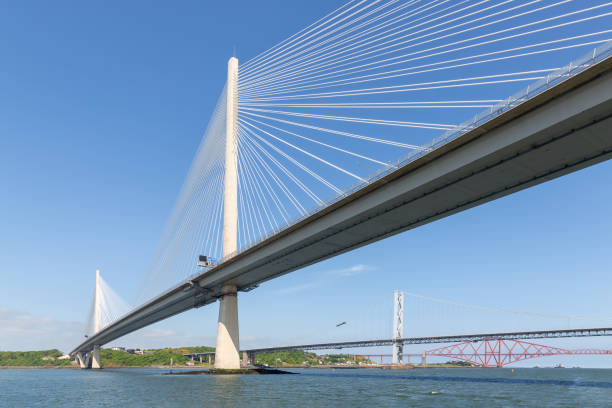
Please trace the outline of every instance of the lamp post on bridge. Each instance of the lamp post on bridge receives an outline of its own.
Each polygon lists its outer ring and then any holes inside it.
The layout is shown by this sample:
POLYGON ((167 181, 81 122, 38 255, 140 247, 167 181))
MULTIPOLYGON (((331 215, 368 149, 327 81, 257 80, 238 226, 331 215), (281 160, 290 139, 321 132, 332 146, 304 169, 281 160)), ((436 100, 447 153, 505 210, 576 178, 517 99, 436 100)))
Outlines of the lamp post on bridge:
MULTIPOLYGON (((226 90, 226 135, 223 220, 223 238, 222 256, 227 257, 234 253, 237 249, 238 198, 237 200, 238 172, 237 162, 238 158, 237 134, 238 108, 238 59, 231 57, 228 62, 228 74, 226 90)), ((237 289, 235 285, 229 284, 222 287, 219 308, 218 328, 214 367, 222 369, 240 369, 238 312, 237 295, 237 289)))

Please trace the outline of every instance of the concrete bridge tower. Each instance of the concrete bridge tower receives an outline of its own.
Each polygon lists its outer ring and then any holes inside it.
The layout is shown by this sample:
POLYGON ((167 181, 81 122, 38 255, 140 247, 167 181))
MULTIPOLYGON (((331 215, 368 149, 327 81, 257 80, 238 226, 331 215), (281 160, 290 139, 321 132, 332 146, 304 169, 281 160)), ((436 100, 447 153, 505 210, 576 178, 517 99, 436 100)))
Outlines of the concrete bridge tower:
MULTIPOLYGON (((90 312, 92 321, 93 334, 98 333, 102 327, 102 311, 101 304, 103 299, 101 282, 100 271, 96 269, 96 278, 93 299, 92 308, 90 312)), ((80 367, 80 368, 85 369, 89 368, 98 369, 102 368, 100 354, 100 345, 95 345, 90 353, 80 352, 76 354, 76 360, 80 367)))
MULTIPOLYGON (((226 90, 227 94, 226 117, 226 138, 225 161, 223 223, 223 241, 222 256, 226 257, 234 253, 237 249, 238 202, 237 196, 238 176, 238 146, 237 142, 238 112, 238 59, 232 57, 228 62, 228 74, 226 90)), ((240 368, 238 311, 237 296, 237 287, 233 285, 224 285, 221 289, 221 295, 219 307, 218 329, 215 356, 215 368, 228 369, 235 369, 240 368)))
MULTIPOLYGON (((94 302, 93 325, 93 330, 94 334, 98 333, 101 328, 101 315, 102 289, 100 283, 100 271, 96 269, 96 281, 94 295, 94 302)), ((91 369, 98 369, 102 368, 100 354, 100 345, 94 345, 91 356, 91 369)))

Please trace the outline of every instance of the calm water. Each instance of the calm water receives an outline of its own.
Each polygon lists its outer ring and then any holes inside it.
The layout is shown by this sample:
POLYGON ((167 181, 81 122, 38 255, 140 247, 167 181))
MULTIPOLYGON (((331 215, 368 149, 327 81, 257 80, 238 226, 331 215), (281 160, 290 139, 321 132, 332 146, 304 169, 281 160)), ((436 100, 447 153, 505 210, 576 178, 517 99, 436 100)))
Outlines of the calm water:
POLYGON ((163 376, 164 370, 134 369, 111 370, 0 370, 0 407, 207 407, 211 406, 244 407, 328 406, 437 407, 596 407, 612 406, 612 370, 580 369, 505 369, 418 369, 406 371, 369 370, 292 370, 300 375, 232 376, 163 376))

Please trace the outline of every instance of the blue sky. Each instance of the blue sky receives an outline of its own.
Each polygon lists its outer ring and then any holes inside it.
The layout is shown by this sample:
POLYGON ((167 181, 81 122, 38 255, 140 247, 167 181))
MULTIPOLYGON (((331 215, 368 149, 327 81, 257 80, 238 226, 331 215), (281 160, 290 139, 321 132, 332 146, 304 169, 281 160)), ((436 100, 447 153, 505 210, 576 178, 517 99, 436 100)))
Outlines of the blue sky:
MULTIPOLYGON (((5 2, 0 5, 0 247, 0 349, 69 348, 78 342, 92 294, 95 268, 100 268, 105 280, 127 300, 133 302, 147 266, 224 83, 227 60, 235 48, 239 59, 252 57, 343 3, 329 0, 305 2, 268 1, 252 2, 124 2, 5 2)), ((603 163, 307 268, 265 284, 240 298, 241 337, 244 345, 264 345, 357 335, 381 337, 391 322, 392 291, 398 289, 459 302, 518 310, 602 318, 612 317, 610 240, 612 197, 610 182, 612 163, 603 163), (349 320, 347 333, 334 333, 334 322, 349 320)), ((117 342, 136 346, 214 344, 217 305, 188 312, 117 342)), ((413 310, 422 312, 419 327, 408 324, 407 331, 424 334, 483 327, 520 328, 537 324, 503 316, 491 321, 491 316, 441 309, 438 315, 426 315, 438 307, 416 302, 413 310)), ((560 341, 562 346, 612 348, 608 339, 560 341)), ((612 366, 612 360, 586 358, 571 360, 570 364, 612 366)), ((549 328, 568 325, 555 319, 541 323, 549 328)), ((572 325, 603 325, 601 321, 575 321, 572 325)))

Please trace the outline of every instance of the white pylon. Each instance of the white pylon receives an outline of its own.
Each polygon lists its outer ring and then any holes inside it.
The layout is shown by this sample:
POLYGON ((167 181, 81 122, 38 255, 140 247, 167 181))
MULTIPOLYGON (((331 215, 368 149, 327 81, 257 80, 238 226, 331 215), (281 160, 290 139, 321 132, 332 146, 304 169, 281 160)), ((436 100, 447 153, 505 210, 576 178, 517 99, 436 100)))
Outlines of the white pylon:
MULTIPOLYGON (((226 121, 226 138, 225 161, 224 192, 223 245, 222 251, 223 257, 229 256, 237 250, 237 239, 238 205, 237 199, 238 171, 237 165, 238 157, 237 135, 238 107, 238 60, 233 56, 228 62, 226 121)), ((222 289, 222 297, 220 298, 217 339, 215 355, 215 368, 228 369, 240 369, 237 289, 235 285, 225 285, 222 289)))
MULTIPOLYGON (((103 298, 102 295, 102 288, 100 274, 100 270, 96 270, 96 280, 94 294, 94 301, 93 328, 94 334, 98 333, 101 328, 102 316, 102 312, 101 303, 103 298)), ((102 367, 100 355, 100 345, 95 345, 91 353, 91 369, 101 369, 102 367)))
POLYGON ((93 330, 94 334, 98 333, 101 328, 101 319, 102 321, 101 315, 102 311, 101 310, 101 305, 102 297, 100 281, 100 270, 96 270, 96 280, 94 294, 94 302, 93 325, 93 330))
POLYGON ((237 197, 238 191, 238 146, 237 139, 238 117, 238 60, 233 56, 228 62, 228 74, 226 92, 226 135, 225 158, 223 225, 222 241, 223 239, 222 253, 223 257, 229 256, 237 250, 238 201, 237 197))

